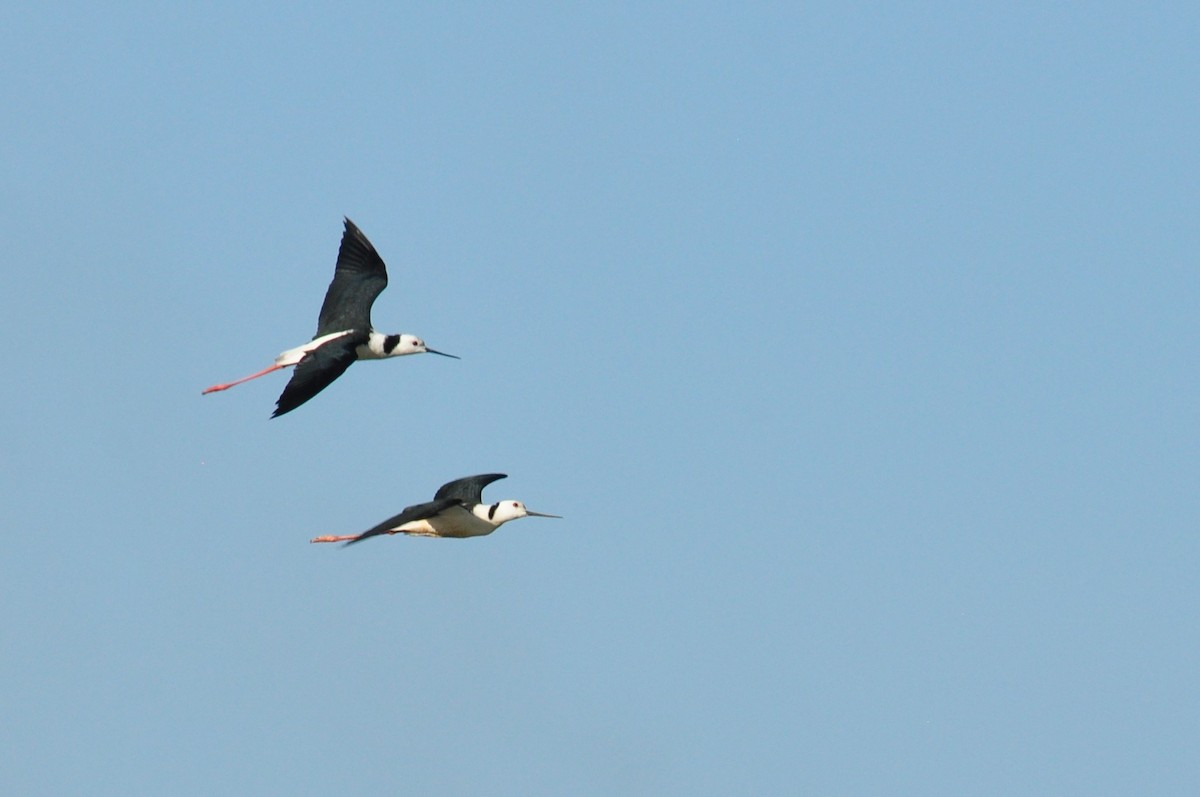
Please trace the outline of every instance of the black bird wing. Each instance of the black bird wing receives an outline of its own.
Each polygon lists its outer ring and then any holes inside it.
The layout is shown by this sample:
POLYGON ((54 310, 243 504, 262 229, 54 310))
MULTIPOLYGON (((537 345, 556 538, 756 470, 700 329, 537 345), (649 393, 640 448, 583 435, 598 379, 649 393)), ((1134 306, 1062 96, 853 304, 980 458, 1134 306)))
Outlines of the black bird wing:
POLYGON ((353 222, 346 218, 344 222, 345 227, 339 250, 334 277, 329 286, 320 312, 316 337, 331 333, 350 329, 368 331, 372 328, 370 315, 373 304, 388 282, 385 264, 367 238, 353 222))
POLYGON ((469 507, 482 502, 482 490, 489 484, 495 481, 506 478, 506 474, 494 473, 466 477, 447 483, 440 488, 435 495, 435 500, 442 499, 456 499, 469 507))
POLYGON ((405 508, 401 513, 377 525, 344 544, 349 545, 371 537, 386 533, 400 526, 413 521, 432 518, 449 508, 461 504, 457 499, 443 498, 405 508))
POLYGON ((277 401, 277 406, 271 417, 278 417, 299 407, 323 390, 344 373, 357 358, 356 347, 369 339, 368 333, 364 331, 331 340, 305 355, 296 366, 291 378, 277 401))

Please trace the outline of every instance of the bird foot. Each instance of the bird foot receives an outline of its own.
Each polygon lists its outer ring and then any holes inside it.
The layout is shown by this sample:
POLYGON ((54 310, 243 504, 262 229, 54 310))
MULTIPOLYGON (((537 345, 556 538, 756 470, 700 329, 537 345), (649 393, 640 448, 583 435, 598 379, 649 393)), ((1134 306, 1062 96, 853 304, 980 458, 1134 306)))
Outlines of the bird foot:
POLYGON ((310 540, 310 543, 328 543, 349 541, 357 538, 358 535, 344 535, 340 536, 336 535, 326 535, 316 537, 310 540))

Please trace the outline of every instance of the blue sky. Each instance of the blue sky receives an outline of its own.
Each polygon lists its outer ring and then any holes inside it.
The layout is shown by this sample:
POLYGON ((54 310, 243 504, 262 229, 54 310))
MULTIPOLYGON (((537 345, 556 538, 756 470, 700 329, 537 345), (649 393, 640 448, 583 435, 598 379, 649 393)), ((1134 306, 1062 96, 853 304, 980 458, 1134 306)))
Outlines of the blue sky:
POLYGON ((11 6, 0 12, 0 183, 8 266, 0 270, 0 301, 9 343, 0 396, 4 553, 0 560, 0 787, 7 794, 649 794, 1192 795, 1199 779, 1197 405, 1198 11, 1188 4, 733 4, 169 6, 11 6), (283 374, 201 398, 201 388, 253 371, 312 335, 345 215, 357 221, 388 262, 392 282, 375 306, 374 323, 462 356, 361 364, 299 411, 268 421, 283 374), (360 532, 461 475, 508 472, 485 496, 518 498, 565 520, 524 520, 472 541, 385 538, 348 549, 307 544, 310 536, 360 532))

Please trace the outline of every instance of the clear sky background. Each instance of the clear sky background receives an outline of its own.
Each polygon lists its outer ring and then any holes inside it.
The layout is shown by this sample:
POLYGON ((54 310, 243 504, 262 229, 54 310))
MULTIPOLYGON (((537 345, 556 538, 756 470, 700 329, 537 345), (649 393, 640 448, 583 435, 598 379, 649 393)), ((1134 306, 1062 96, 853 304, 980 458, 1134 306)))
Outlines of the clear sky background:
POLYGON ((454 4, 82 4, 8 5, 0 13, 0 222, 6 254, 0 277, 6 355, 0 383, 0 645, 0 792, 15 795, 247 794, 648 795, 1195 795, 1200 784, 1198 405, 1200 9, 1194 4, 454 4), (312 335, 346 215, 358 222, 389 264, 392 283, 374 307, 380 330, 416 333, 462 362, 427 356, 360 365, 299 411, 268 421, 284 374, 202 398, 203 387, 251 372, 312 335), (517 498, 565 520, 524 519, 474 541, 382 538, 351 548, 307 544, 312 535, 358 533, 461 475, 508 472, 484 497, 517 498))

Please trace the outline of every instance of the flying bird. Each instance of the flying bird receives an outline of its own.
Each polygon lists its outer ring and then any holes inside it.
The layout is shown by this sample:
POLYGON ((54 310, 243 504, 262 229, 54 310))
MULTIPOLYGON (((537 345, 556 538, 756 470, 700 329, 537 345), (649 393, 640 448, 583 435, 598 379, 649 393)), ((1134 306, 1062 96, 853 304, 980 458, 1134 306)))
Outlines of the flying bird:
POLYGON ((493 473, 471 476, 452 481, 440 487, 432 501, 407 507, 399 514, 360 534, 340 536, 331 535, 312 538, 311 543, 344 542, 348 545, 379 535, 401 533, 416 536, 462 538, 488 535, 505 522, 527 516, 561 518, 561 516, 529 511, 521 501, 505 500, 489 504, 482 503, 482 489, 490 483, 505 478, 506 474, 493 473))
POLYGON ((370 360, 422 353, 431 353, 460 360, 457 356, 429 348, 420 338, 410 334, 384 334, 374 330, 370 316, 372 305, 388 283, 385 264, 367 238, 353 222, 346 217, 334 276, 321 307, 316 334, 310 342, 280 353, 270 367, 232 382, 214 385, 204 390, 203 394, 226 390, 234 386, 289 366, 296 366, 294 373, 278 400, 272 418, 294 410, 315 396, 343 374, 355 360, 370 360))

